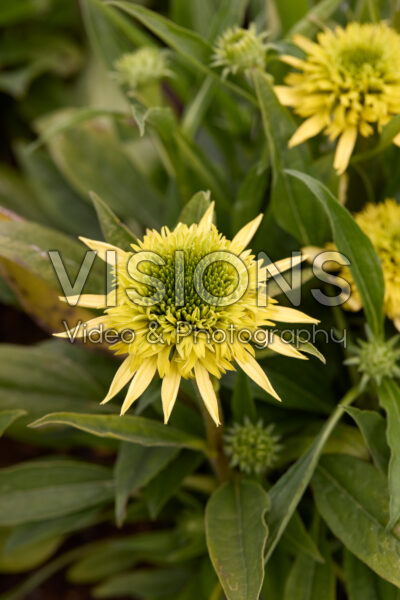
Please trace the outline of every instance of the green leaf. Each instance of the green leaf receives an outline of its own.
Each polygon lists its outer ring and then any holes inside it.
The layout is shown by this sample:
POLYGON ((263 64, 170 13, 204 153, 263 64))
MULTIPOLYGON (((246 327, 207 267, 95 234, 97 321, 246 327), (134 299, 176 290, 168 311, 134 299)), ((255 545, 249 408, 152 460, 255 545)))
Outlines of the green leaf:
POLYGON ((90 509, 62 517, 43 521, 22 524, 14 527, 8 537, 3 549, 3 555, 14 552, 24 550, 33 544, 45 541, 56 536, 60 536, 77 531, 81 531, 99 522, 100 508, 90 509))
POLYGON ((376 411, 362 410, 353 407, 349 407, 345 410, 356 422, 364 438, 366 444, 376 465, 383 473, 387 472, 388 465, 390 457, 390 449, 386 440, 386 423, 384 418, 376 411))
POLYGON ((255 423, 257 419, 257 411, 252 392, 249 379, 247 375, 241 370, 237 371, 235 385, 231 401, 232 413, 235 422, 242 423, 246 417, 255 423))
POLYGON ((380 403, 387 415, 387 428, 386 435, 388 444, 390 448, 390 456, 388 478, 389 482, 390 504, 390 518, 388 528, 392 529, 400 518, 400 389, 394 381, 386 377, 379 386, 378 392, 380 403))
POLYGON ((321 461, 312 482, 316 504, 319 512, 334 534, 347 548, 381 577, 400 588, 400 573, 398 568, 400 552, 400 540, 385 528, 389 515, 389 502, 386 479, 382 473, 372 465, 353 457, 333 455, 324 457, 321 461))
POLYGON ((240 187, 233 207, 232 224, 232 231, 236 232, 254 218, 261 212, 264 196, 266 195, 268 182, 270 177, 270 171, 263 163, 257 163, 249 170, 240 187))
POLYGON ((0 526, 7 526, 59 517, 79 511, 92 506, 99 505, 111 499, 114 493, 114 484, 108 469, 87 463, 70 460, 33 461, 0 470, 0 526))
POLYGON ((0 411, 0 438, 4 433, 5 431, 11 424, 22 416, 26 414, 26 411, 18 409, 14 410, 4 410, 0 411))
POLYGON ((350 600, 380 600, 380 596, 377 587, 377 579, 375 573, 368 568, 364 563, 360 561, 351 553, 347 550, 345 550, 344 557, 344 569, 346 580, 346 589, 350 600))
POLYGON ((94 597, 99 598, 109 598, 125 596, 135 598, 135 597, 150 598, 156 600, 166 597, 173 598, 180 592, 190 576, 191 572, 188 568, 184 569, 169 568, 167 569, 144 569, 128 574, 124 574, 103 583, 94 590, 94 597))
POLYGON ((23 550, 19 550, 11 553, 4 554, 3 550, 4 546, 7 542, 8 532, 7 528, 0 531, 0 573, 21 573, 36 568, 49 559, 56 550, 62 541, 62 537, 55 537, 42 541, 34 543, 23 550))
POLYGON ((145 491, 145 496, 151 518, 155 520, 161 510, 168 501, 179 489, 184 479, 197 469, 203 460, 201 455, 186 451, 183 451, 162 471, 150 482, 145 491))
MULTIPOLYGON (((48 139, 47 144, 53 159, 62 173, 72 186, 87 200, 89 191, 96 192, 119 217, 135 219, 149 226, 158 226, 163 224, 163 214, 165 210, 165 201, 161 194, 140 171, 124 150, 122 145, 110 127, 95 120, 75 125, 48 139)), ((71 109, 59 111, 39 121, 39 129, 43 132, 50 128, 54 130, 71 115, 71 109)))
POLYGON ((318 564, 311 558, 304 554, 299 554, 294 563, 286 583, 284 596, 284 600, 336 600, 336 584, 332 559, 325 539, 321 541, 324 549, 324 560, 323 564, 318 564))
POLYGON ((309 10, 309 4, 308 0, 302 0, 294 4, 289 0, 280 0, 276 4, 280 19, 282 27, 283 32, 287 32, 291 28, 307 14, 309 10))
POLYGON ((377 335, 383 334, 383 322, 384 282, 382 268, 380 261, 369 238, 361 230, 346 208, 339 203, 328 189, 318 181, 308 175, 292 170, 287 170, 289 175, 303 182, 323 207, 330 220, 334 241, 339 251, 343 253, 350 262, 350 270, 362 300, 368 322, 373 332, 377 335))
POLYGON ((178 222, 183 223, 189 226, 194 223, 199 223, 202 217, 205 213, 211 204, 209 191, 200 191, 193 196, 185 205, 179 217, 178 222))
POLYGON ((167 530, 163 531, 151 531, 114 539, 96 541, 83 548, 83 556, 68 570, 68 580, 72 583, 81 585, 100 581, 131 568, 139 561, 154 563, 165 562, 166 557, 175 550, 178 542, 177 537, 174 531, 167 530))
POLYGON ((127 501, 131 493, 138 490, 149 483, 161 470, 177 456, 179 449, 175 448, 156 447, 152 448, 129 443, 122 443, 120 449, 115 467, 116 491, 116 521, 118 526, 122 525, 125 518, 127 501))
POLYGON ((146 446, 178 447, 200 450, 207 452, 207 446, 203 440, 189 435, 184 432, 162 424, 156 421, 142 417, 134 416, 126 416, 122 417, 113 415, 97 415, 70 413, 60 413, 48 414, 30 425, 34 428, 49 425, 61 425, 73 427, 101 437, 117 439, 146 446))
POLYGON ((273 180, 271 200, 278 223, 286 230, 297 238, 304 245, 320 245, 325 242, 328 231, 327 219, 320 208, 316 208, 315 203, 310 193, 304 193, 304 189, 298 183, 293 181, 285 170, 289 165, 293 168, 296 164, 299 170, 305 171, 309 162, 308 151, 304 147, 288 149, 288 142, 296 128, 294 121, 287 109, 280 104, 273 90, 272 81, 269 75, 260 71, 254 71, 253 77, 272 164, 273 174, 273 180))
POLYGON ((266 548, 266 561, 267 563, 290 520, 311 480, 321 454, 328 439, 342 415, 345 407, 355 399, 359 393, 358 388, 353 388, 347 394, 328 420, 305 454, 282 475, 269 491, 271 502, 271 509, 267 519, 270 533, 266 548))
POLYGON ((294 25, 287 35, 288 40, 295 34, 301 34, 311 38, 314 34, 314 33, 320 29, 320 23, 329 19, 342 3, 342 0, 322 0, 314 6, 306 16, 294 25))
POLYGON ((127 251, 132 251, 131 244, 138 242, 133 234, 118 218, 109 207, 106 203, 104 203, 98 195, 92 192, 90 195, 97 213, 100 224, 105 240, 109 243, 117 247, 127 251))
POLYGON ((209 554, 214 567, 228 600, 258 600, 264 576, 263 561, 263 554, 268 531, 264 519, 264 515, 269 506, 268 495, 259 484, 249 481, 240 481, 224 484, 211 496, 206 509, 206 531, 209 554))
POLYGON ((285 529, 281 543, 281 545, 288 553, 293 554, 301 553, 319 563, 323 563, 324 561, 315 542, 306 529, 298 511, 296 511, 285 529))

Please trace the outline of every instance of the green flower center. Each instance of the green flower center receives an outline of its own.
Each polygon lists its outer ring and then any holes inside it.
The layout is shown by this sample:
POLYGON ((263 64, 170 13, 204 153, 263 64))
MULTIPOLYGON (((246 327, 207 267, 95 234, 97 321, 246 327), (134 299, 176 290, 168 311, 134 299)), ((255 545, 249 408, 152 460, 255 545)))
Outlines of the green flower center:
POLYGON ((179 320, 195 323, 202 319, 213 316, 224 305, 219 303, 230 296, 238 289, 239 277, 236 267, 228 262, 229 257, 219 251, 211 252, 205 256, 200 255, 195 249, 176 250, 172 255, 162 257, 165 264, 157 265, 148 261, 143 262, 138 269, 142 272, 158 280, 155 286, 147 285, 141 292, 143 296, 154 297, 155 291, 160 300, 152 308, 152 315, 170 315, 179 320), (220 260, 224 257, 228 260, 220 260))
POLYGON ((366 67, 367 69, 376 70, 379 66, 382 57, 382 53, 378 48, 363 46, 351 48, 341 50, 340 57, 343 67, 347 70, 352 72, 355 74, 366 67))

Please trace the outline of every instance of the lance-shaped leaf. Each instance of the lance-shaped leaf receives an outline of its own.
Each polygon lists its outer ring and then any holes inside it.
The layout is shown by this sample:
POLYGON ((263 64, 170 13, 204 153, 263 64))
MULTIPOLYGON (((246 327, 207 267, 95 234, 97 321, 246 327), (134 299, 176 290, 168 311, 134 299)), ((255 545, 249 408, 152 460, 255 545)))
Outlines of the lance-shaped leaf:
POLYGON ((268 532, 264 519, 264 515, 269 506, 268 495, 259 484, 250 481, 229 482, 220 487, 211 497, 206 508, 206 531, 209 554, 214 567, 228 600, 258 600, 264 577, 263 558, 264 548, 268 532))

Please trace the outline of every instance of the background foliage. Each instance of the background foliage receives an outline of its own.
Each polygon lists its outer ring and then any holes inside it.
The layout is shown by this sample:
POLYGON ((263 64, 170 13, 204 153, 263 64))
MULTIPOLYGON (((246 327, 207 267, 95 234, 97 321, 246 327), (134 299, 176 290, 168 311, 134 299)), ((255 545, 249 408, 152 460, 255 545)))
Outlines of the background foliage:
MULTIPOLYGON (((108 352, 49 339, 64 317, 71 321, 88 318, 87 309, 71 309, 57 300, 61 290, 46 252, 57 247, 68 260, 67 271, 73 280, 86 250, 76 236, 104 239, 123 248, 147 227, 197 222, 209 204, 208 189, 216 203, 218 228, 229 237, 262 210, 266 215, 252 247, 276 260, 305 245, 321 245, 332 240, 352 260, 352 273, 363 300, 365 312, 352 315, 320 306, 309 291, 321 285, 306 267, 302 309, 349 339, 364 337, 365 321, 376 335, 393 335, 392 324, 383 322, 383 276, 373 248, 350 214, 366 203, 400 196, 399 150, 389 143, 400 130, 398 117, 366 148, 358 148, 345 186, 332 170, 333 150, 320 139, 288 151, 287 142, 296 128, 295 118, 275 99, 271 78, 263 73, 222 79, 220 70, 210 67, 214 41, 229 27, 253 22, 268 33, 267 71, 280 83, 287 69, 276 58, 287 50, 294 31, 312 37, 320 26, 387 19, 396 27, 400 21, 396 2, 388 0, 297 0, 183 0, 104 3, 100 0, 2 0, 0 8, 0 94, 3 138, 0 167, 0 296, 9 326, 2 325, 8 341, 0 346, 0 568, 2 577, 0 600, 28 599, 36 588, 43 598, 62 598, 68 589, 86 598, 126 598, 186 600, 303 600, 345 598, 352 600, 394 600, 400 598, 400 538, 397 524, 400 514, 400 391, 395 381, 387 379, 359 394, 359 373, 342 363, 347 354, 342 344, 316 339, 327 365, 313 358, 305 363, 267 354, 259 358, 284 402, 280 405, 238 373, 221 379, 221 394, 226 423, 242 422, 245 416, 273 423, 283 445, 277 463, 267 477, 237 477, 221 483, 212 468, 213 459, 192 386, 186 385, 167 428, 161 424, 160 384, 155 381, 126 418, 118 418, 119 403, 99 407, 118 363, 108 352), (161 84, 159 102, 149 107, 130 95, 112 75, 117 57, 144 45, 167 46, 173 75, 161 84)), ((100 291, 104 278, 103 266, 95 265, 86 291, 100 291)))

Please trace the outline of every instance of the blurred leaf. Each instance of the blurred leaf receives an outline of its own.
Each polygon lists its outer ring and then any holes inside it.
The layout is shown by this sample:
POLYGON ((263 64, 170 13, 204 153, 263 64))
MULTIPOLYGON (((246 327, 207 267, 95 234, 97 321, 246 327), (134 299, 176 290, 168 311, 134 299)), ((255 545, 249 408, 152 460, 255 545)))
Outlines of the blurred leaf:
POLYGON ((81 0, 82 9, 87 32, 92 45, 102 58, 109 69, 113 69, 115 61, 123 54, 134 51, 136 46, 154 45, 153 39, 127 19, 118 11, 101 0, 81 0))
POLYGON ((321 563, 325 562, 316 544, 316 543, 307 531, 301 518, 297 510, 288 524, 283 534, 281 545, 288 553, 297 555, 299 552, 316 562, 321 563))
MULTIPOLYGON (((78 411, 98 411, 98 403, 105 394, 108 382, 115 368, 114 361, 100 356, 93 356, 85 350, 69 345, 64 342, 52 340, 45 343, 27 347, 5 344, 0 344, 0 408, 11 411, 22 409, 29 413, 30 419, 41 416, 56 408, 78 411)), ((25 424, 28 419, 22 419, 25 424)))
POLYGON ((13 467, 5 468, 0 470, 0 525, 7 526, 53 518, 73 513, 88 507, 98 505, 110 500, 114 493, 114 483, 110 476, 110 471, 106 468, 86 463, 70 460, 49 460, 25 462, 13 467))
POLYGON ((149 598, 156 600, 166 597, 175 598, 187 581, 191 573, 189 569, 168 568, 168 569, 137 570, 136 572, 120 575, 103 583, 94 590, 94 598, 110 598, 124 596, 135 598, 149 598))
POLYGON ((355 421, 360 429, 369 450, 376 465, 383 473, 387 472, 388 465, 390 457, 390 449, 386 440, 386 423, 384 418, 376 411, 362 410, 352 407, 347 407, 346 411, 355 421))
POLYGON ((297 238, 302 245, 320 245, 325 242, 329 228, 326 217, 320 207, 316 208, 315 203, 310 193, 304 193, 304 189, 298 183, 293 181, 285 170, 289 166, 297 165, 298 170, 305 171, 310 163, 307 147, 287 148, 289 139, 293 134, 296 128, 294 121, 287 109, 280 104, 274 93, 270 76, 260 71, 254 71, 253 76, 269 150, 273 172, 273 180, 271 201, 278 223, 286 230, 297 238))
POLYGON ((33 16, 37 16, 46 11, 52 0, 20 0, 16 2, 13 0, 2 0, 0 7, 0 26, 9 25, 29 19, 33 16))
POLYGON ((87 204, 84 200, 69 187, 46 152, 40 149, 33 153, 28 151, 28 147, 22 144, 18 144, 16 150, 19 162, 26 175, 27 181, 32 189, 30 196, 30 203, 36 215, 31 220, 55 227, 61 231, 75 235, 83 235, 98 238, 99 228, 94 218, 95 214, 93 208, 87 204))
POLYGON ((350 262, 350 270, 362 300, 368 322, 372 330, 376 335, 380 335, 383 330, 384 279, 380 261, 369 238, 361 230, 347 209, 340 204, 326 187, 318 181, 308 175, 297 171, 287 170, 288 175, 298 179, 305 184, 325 210, 329 218, 335 243, 339 251, 343 253, 350 262))
POLYGON ((386 377, 382 382, 378 389, 378 394, 380 403, 387 415, 387 428, 386 432, 387 442, 390 448, 390 456, 388 478, 389 482, 390 504, 390 518, 388 528, 392 529, 400 518, 400 389, 394 381, 386 377))
POLYGON ((241 184, 233 207, 232 224, 232 231, 235 232, 252 220, 261 212, 264 198, 266 194, 270 175, 270 171, 261 163, 256 163, 249 171, 241 184))
POLYGON ((14 410, 0 410, 0 438, 4 434, 5 430, 16 420, 22 416, 26 414, 26 411, 18 409, 14 410))
POLYGON ((285 589, 284 600, 319 600, 323 598, 325 600, 336 600, 336 584, 332 559, 325 539, 321 541, 324 551, 324 560, 323 564, 318 564, 311 558, 304 554, 299 554, 296 558, 285 585, 285 589))
POLYGON ((203 460, 201 455, 186 451, 183 451, 162 471, 150 482, 145 491, 145 496, 151 518, 155 520, 161 510, 168 501, 179 489, 184 479, 197 469, 203 460))
POLYGON ((322 0, 313 7, 305 17, 293 25, 286 38, 290 38, 296 34, 301 34, 307 37, 312 37, 316 31, 320 30, 321 22, 324 22, 329 19, 342 3, 342 0, 322 0))
POLYGON ((181 447, 197 450, 208 451, 203 440, 189 435, 184 432, 162 424, 158 421, 136 416, 126 416, 122 417, 111 415, 97 415, 70 413, 60 413, 48 414, 30 425, 35 428, 51 424, 70 426, 101 437, 117 439, 146 446, 181 447))
POLYGON ((336 537, 338 537, 347 548, 381 577, 400 588, 400 575, 398 567, 400 552, 400 540, 385 528, 389 515, 389 502, 386 479, 381 472, 371 465, 353 457, 332 455, 323 458, 314 476, 312 484, 316 503, 318 510, 336 537))
MULTIPOLYGON (((163 214, 165 210, 164 198, 150 183, 128 157, 117 138, 103 121, 91 121, 77 125, 51 138, 47 142, 52 156, 58 167, 72 186, 86 199, 90 190, 99 195, 119 217, 137 220, 149 226, 157 226, 163 223, 163 214)), ((40 122, 40 130, 56 127, 60 120, 65 120, 66 111, 62 111, 40 122)))
POLYGON ((67 534, 77 531, 82 531, 86 528, 96 524, 99 520, 100 511, 99 508, 91 509, 71 514, 63 517, 30 523, 24 523, 13 528, 5 543, 2 554, 6 555, 29 548, 32 544, 36 544, 57 536, 61 536, 67 534))
POLYGON ((0 530, 0 573, 21 573, 36 568, 49 559, 56 550, 62 541, 62 537, 55 537, 39 542, 33 544, 21 551, 20 550, 4 555, 3 550, 5 543, 7 542, 8 530, 0 530))
POLYGON ((235 384, 231 401, 232 413, 234 421, 238 423, 243 423, 246 417, 250 419, 254 424, 257 420, 257 412, 250 384, 249 378, 242 370, 238 370, 236 376, 235 384))
POLYGON ((195 223, 199 223, 202 217, 205 213, 211 204, 209 191, 202 191, 195 194, 185 205, 179 217, 178 222, 183 223, 189 226, 195 223))
POLYGON ((126 515, 126 508, 127 502, 131 493, 138 490, 146 485, 176 457, 179 450, 176 448, 157 447, 151 448, 130 443, 123 442, 120 447, 117 461, 115 467, 116 491, 116 521, 118 526, 122 526, 124 520, 126 515))
POLYGON ((109 540, 99 540, 83 547, 83 556, 68 570, 68 580, 72 583, 81 585, 100 581, 106 578, 132 568, 138 561, 154 562, 158 563, 168 556, 176 548, 177 540, 175 532, 167 531, 151 531, 109 540))
POLYGON ((108 206, 101 199, 97 194, 92 193, 91 198, 95 207, 100 224, 105 240, 109 243, 117 247, 127 251, 132 251, 131 244, 138 242, 133 234, 118 218, 108 206))
POLYGON ((268 561, 299 503, 312 477, 323 449, 330 435, 343 414, 344 407, 352 402, 359 393, 358 389, 352 388, 329 418, 312 444, 305 454, 285 472, 269 491, 271 502, 271 509, 267 520, 270 531, 270 535, 267 541, 265 562, 268 561))
POLYGON ((206 529, 208 550, 212 562, 228 600, 258 600, 264 576, 263 555, 268 530, 264 520, 264 515, 269 506, 268 495, 258 483, 247 481, 239 481, 224 484, 211 496, 206 509, 206 529))
POLYGON ((294 4, 289 0, 279 0, 276 4, 278 11, 280 19, 283 32, 286 32, 302 19, 308 13, 309 9, 309 0, 302 0, 294 4))

